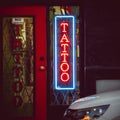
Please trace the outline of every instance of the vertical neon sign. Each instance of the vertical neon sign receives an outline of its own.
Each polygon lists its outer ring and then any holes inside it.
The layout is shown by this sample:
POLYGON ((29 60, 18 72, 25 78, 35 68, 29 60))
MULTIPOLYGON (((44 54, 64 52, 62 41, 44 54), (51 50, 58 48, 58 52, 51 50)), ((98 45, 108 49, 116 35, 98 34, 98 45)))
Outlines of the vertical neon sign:
POLYGON ((60 16, 55 16, 54 30, 54 73, 54 85, 55 89, 60 90, 71 90, 75 89, 76 77, 76 48, 75 31, 75 20, 74 16, 70 15, 66 15, 62 16, 58 15, 60 16))

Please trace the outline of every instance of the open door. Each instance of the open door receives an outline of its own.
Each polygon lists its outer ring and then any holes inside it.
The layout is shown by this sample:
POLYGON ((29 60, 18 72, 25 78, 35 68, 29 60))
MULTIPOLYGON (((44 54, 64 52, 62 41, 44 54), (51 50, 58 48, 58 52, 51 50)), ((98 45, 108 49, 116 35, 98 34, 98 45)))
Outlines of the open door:
POLYGON ((2 119, 9 120, 46 120, 46 8, 42 6, 38 7, 28 6, 15 7, 11 6, 13 7, 1 7, 0 10, 0 65, 0 99, 0 103, 1 107, 0 107, 2 115, 1 114, 2 119))

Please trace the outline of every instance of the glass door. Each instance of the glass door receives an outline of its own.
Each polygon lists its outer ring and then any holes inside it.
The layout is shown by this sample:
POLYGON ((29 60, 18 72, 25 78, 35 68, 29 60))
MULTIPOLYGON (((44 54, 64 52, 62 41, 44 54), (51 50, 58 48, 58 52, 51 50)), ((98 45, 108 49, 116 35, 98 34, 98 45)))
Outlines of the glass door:
POLYGON ((0 98, 2 102, 0 103, 1 107, 2 117, 4 119, 11 120, 46 120, 46 8, 44 7, 4 7, 0 8, 0 16, 1 14, 0 21, 0 33, 1 31, 0 38, 0 52, 1 50, 0 59, 0 72, 1 76, 0 80, 1 84, 0 89, 0 98))

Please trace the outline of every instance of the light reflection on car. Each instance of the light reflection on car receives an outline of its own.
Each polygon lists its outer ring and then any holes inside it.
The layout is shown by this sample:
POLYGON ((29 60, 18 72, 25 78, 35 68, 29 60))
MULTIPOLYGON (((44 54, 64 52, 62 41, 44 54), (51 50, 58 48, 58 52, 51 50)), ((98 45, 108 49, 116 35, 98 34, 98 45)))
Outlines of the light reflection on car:
POLYGON ((115 90, 117 91, 112 91, 98 94, 94 95, 79 99, 72 103, 66 110, 64 114, 63 120, 120 120, 120 90, 115 90))

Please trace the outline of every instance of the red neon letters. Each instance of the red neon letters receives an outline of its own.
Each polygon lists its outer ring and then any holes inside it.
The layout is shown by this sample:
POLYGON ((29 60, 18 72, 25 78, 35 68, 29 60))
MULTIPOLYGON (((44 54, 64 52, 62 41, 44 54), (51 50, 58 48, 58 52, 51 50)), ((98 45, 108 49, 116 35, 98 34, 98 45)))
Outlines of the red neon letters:
POLYGON ((61 81, 66 82, 68 82, 70 78, 70 76, 69 72, 70 68, 68 60, 69 58, 69 54, 68 50, 70 46, 69 44, 70 42, 68 38, 67 31, 69 25, 67 24, 69 23, 63 22, 60 24, 61 28, 61 36, 62 34, 60 41, 61 49, 60 53, 61 59, 60 67, 61 73, 60 77, 61 81))
POLYGON ((53 51, 54 49, 53 55, 54 65, 53 70, 54 88, 57 90, 74 90, 76 85, 75 86, 76 80, 76 44, 75 33, 76 29, 75 28, 76 25, 75 21, 75 17, 72 15, 56 15, 54 19, 54 32, 53 34, 54 38, 53 47, 54 45, 53 51))

